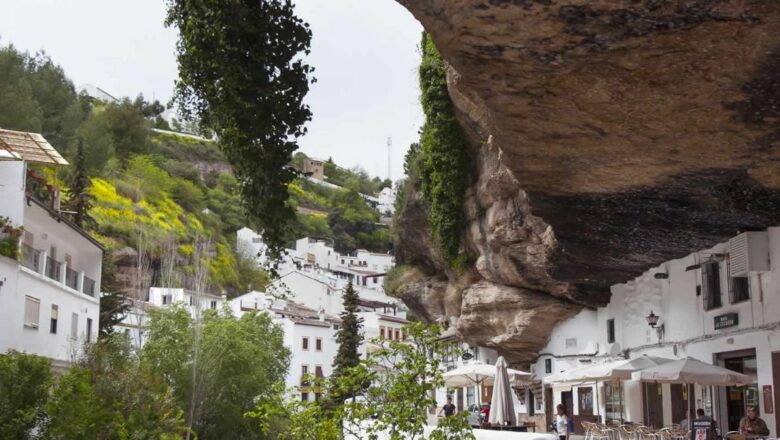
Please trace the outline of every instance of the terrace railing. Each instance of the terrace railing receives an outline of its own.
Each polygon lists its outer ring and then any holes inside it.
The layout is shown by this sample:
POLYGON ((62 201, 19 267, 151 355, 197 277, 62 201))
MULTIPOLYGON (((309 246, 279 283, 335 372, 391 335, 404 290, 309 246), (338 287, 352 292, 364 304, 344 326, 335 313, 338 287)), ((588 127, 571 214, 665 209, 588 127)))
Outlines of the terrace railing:
POLYGON ((23 266, 28 268, 36 272, 40 273, 40 260, 41 252, 37 250, 26 244, 22 244, 23 266))
POLYGON ((78 283, 79 273, 67 266, 66 270, 65 285, 75 290, 78 290, 78 283))
POLYGON ((94 297, 95 296, 95 292, 96 282, 90 278, 86 276, 84 276, 83 287, 83 293, 94 297))
POLYGON ((47 257, 47 266, 46 275, 50 278, 56 281, 60 281, 60 274, 62 263, 59 262, 48 256, 47 257))

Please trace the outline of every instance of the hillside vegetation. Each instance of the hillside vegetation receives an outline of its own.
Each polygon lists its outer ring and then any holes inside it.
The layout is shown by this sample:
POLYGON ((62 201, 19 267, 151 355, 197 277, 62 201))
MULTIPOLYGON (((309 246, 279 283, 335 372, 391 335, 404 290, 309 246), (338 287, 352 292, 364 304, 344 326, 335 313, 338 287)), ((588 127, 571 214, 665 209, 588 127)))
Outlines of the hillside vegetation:
MULTIPOLYGON (((75 169, 77 145, 81 144, 84 154, 83 166, 91 181, 89 214, 95 221, 83 225, 118 258, 117 290, 142 291, 150 284, 189 288, 198 260, 204 260, 208 269, 207 289, 232 295, 264 287, 267 276, 235 251, 235 231, 248 224, 239 194, 239 184, 217 142, 191 136, 154 132, 153 128, 169 128, 159 115, 165 108, 158 102, 148 102, 142 96, 113 103, 100 102, 78 95, 63 70, 43 54, 31 56, 10 47, 0 48, 0 103, 14 103, 0 106, 0 128, 41 133, 71 164, 58 170, 45 169, 35 170, 65 193, 75 169)), ((378 213, 366 204, 360 192, 373 194, 389 183, 370 177, 362 170, 345 170, 328 161, 329 180, 343 189, 320 186, 299 178, 288 186, 291 207, 297 210, 297 218, 286 239, 289 244, 303 235, 331 239, 341 252, 362 248, 383 252, 390 249, 388 228, 378 224, 378 213)))

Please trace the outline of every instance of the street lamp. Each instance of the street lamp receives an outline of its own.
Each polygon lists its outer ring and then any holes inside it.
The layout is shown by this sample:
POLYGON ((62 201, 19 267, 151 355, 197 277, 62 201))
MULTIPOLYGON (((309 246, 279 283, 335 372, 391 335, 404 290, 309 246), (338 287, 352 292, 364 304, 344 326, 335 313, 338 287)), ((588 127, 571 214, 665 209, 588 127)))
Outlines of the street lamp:
POLYGON ((664 324, 658 325, 660 317, 654 314, 652 308, 649 315, 645 317, 648 323, 651 328, 656 330, 658 338, 660 343, 664 330, 664 324))

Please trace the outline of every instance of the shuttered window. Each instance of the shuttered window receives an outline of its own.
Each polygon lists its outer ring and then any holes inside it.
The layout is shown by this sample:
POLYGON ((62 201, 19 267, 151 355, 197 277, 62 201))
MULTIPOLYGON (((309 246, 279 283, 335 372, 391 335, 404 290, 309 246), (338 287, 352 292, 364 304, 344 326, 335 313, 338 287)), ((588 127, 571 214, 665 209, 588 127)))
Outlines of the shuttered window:
POLYGON ((25 299, 25 310, 24 325, 31 328, 38 328, 39 324, 40 300, 34 297, 26 296, 25 299))
POLYGON ((70 337, 74 339, 78 338, 78 314, 76 313, 72 313, 71 328, 71 332, 70 337))
POLYGON ((720 270, 720 264, 716 261, 703 263, 701 267, 702 273, 702 292, 705 310, 709 310, 721 307, 721 293, 720 270))

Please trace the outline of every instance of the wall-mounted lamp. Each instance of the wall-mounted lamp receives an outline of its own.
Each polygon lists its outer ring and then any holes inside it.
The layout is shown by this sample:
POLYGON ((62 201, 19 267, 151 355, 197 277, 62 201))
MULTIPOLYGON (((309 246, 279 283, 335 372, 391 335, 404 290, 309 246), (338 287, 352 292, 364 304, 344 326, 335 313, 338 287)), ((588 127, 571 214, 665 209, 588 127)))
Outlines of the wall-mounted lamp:
POLYGON ((648 323, 651 328, 656 330, 659 341, 660 342, 662 338, 664 330, 664 324, 658 325, 660 317, 654 313, 652 309, 650 313, 646 318, 648 323))

